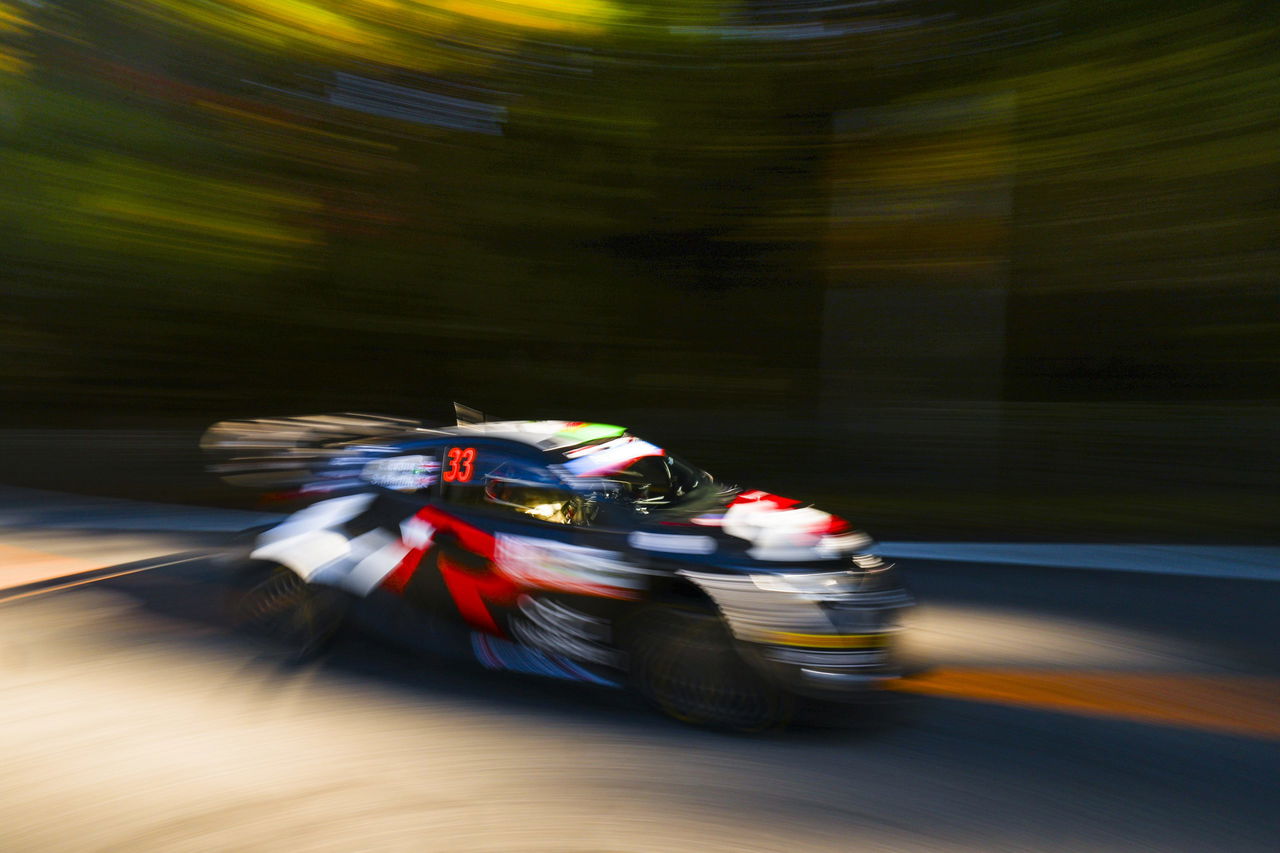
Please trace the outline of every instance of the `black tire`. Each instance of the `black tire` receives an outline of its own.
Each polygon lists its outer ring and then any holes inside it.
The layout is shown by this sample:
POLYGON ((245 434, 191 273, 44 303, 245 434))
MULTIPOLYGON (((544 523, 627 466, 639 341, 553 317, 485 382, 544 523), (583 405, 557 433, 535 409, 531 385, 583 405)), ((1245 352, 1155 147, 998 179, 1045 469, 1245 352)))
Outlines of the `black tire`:
POLYGON ((344 625, 348 608, 347 598, 340 590, 311 584, 286 567, 272 563, 253 563, 241 574, 229 600, 229 618, 234 629, 254 639, 268 656, 286 664, 299 664, 314 659, 330 647, 344 625))
POLYGON ((781 727, 789 721, 794 707, 791 698, 774 687, 745 662, 734 647, 732 639, 719 615, 672 608, 650 613, 635 630, 628 646, 632 689, 665 714, 685 723, 739 732, 757 732, 781 727))

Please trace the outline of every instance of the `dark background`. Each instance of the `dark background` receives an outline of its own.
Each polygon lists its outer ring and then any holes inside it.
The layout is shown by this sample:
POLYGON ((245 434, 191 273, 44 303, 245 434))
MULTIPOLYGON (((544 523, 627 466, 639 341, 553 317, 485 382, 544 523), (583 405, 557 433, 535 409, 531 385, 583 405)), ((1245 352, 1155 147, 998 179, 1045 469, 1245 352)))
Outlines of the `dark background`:
POLYGON ((988 2, 888 0, 871 4, 658 2, 398 3, 0 0, 0 420, 8 440, 0 475, 12 482, 186 500, 232 500, 199 474, 193 444, 204 424, 226 417, 350 410, 444 418, 454 398, 502 416, 578 418, 625 423, 733 480, 813 496, 887 534, 1258 540, 1274 535, 1280 305, 1280 17, 1271 2, 988 2))

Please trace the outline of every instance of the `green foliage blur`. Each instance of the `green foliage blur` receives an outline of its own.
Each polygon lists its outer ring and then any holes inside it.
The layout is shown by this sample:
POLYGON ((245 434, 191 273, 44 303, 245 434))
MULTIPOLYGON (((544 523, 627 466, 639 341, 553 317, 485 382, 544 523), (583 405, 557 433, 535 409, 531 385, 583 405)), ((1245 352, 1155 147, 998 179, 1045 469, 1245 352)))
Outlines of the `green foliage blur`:
POLYGON ((929 401, 938 399, 1203 401, 1273 399, 1280 348, 1276 314, 1280 178, 1280 24, 1272 2, 886 0, 851 4, 589 0, 59 0, 0 0, 0 267, 6 306, 0 321, 0 382, 5 422, 46 424, 161 415, 189 419, 362 408, 415 416, 455 398, 519 415, 604 416, 621 409, 823 413, 833 394, 929 401), (891 316, 858 325, 859 346, 846 343, 834 293, 891 292, 891 316), (980 292, 994 308, 956 315, 934 294, 980 292), (959 334, 986 355, 945 346, 959 334))

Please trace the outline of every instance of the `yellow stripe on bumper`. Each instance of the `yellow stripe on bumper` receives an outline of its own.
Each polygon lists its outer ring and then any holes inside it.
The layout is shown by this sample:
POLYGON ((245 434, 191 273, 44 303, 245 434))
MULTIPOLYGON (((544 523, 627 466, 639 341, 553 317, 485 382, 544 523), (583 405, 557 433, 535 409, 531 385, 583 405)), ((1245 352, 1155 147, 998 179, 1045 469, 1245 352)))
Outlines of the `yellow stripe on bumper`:
POLYGON ((763 643, 775 645, 828 649, 877 648, 887 646, 890 640, 890 633, 855 634, 843 635, 771 631, 765 633, 762 638, 763 643))

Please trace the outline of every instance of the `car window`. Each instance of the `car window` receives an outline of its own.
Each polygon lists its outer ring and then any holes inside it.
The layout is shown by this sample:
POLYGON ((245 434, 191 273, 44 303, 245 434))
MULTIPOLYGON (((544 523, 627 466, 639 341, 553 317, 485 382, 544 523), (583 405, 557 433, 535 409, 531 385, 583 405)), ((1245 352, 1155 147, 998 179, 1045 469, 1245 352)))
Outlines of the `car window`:
POLYGON ((502 450, 470 445, 444 447, 440 477, 440 495, 445 502, 491 512, 551 523, 577 525, 586 523, 586 505, 582 497, 569 489, 544 466, 502 450))
POLYGON ((629 434, 624 436, 569 450, 562 468, 577 491, 590 494, 593 501, 603 504, 626 505, 642 513, 674 507, 686 502, 694 493, 715 483, 710 475, 667 453, 661 448, 629 434))

